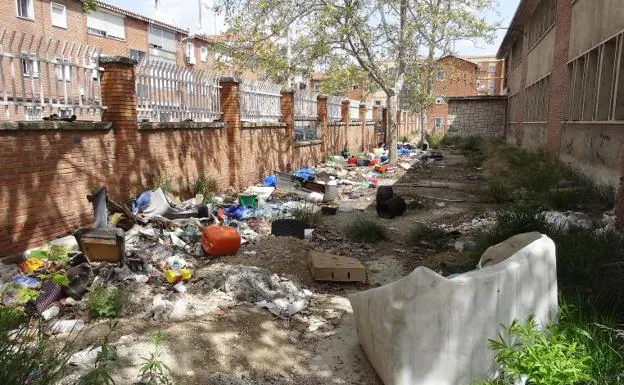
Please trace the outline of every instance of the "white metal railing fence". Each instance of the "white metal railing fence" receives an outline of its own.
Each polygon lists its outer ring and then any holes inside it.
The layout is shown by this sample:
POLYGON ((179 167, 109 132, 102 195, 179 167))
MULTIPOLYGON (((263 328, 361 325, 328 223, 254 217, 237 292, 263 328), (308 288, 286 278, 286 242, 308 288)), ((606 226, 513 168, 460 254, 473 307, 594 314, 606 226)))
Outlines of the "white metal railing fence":
POLYGON ((352 121, 359 121, 360 119, 359 111, 360 107, 360 101, 350 99, 349 110, 349 120, 352 121))
POLYGON ((282 86, 272 83, 246 79, 242 79, 240 85, 240 99, 240 113, 242 121, 253 122, 275 122, 280 120, 281 116, 281 92, 282 86))
POLYGON ((336 122, 342 120, 342 102, 344 98, 339 96, 328 96, 327 101, 327 116, 329 122, 336 122))
POLYGON ((20 108, 27 120, 40 120, 46 115, 57 114, 61 117, 69 117, 79 110, 81 114, 99 114, 102 108, 100 81, 98 62, 101 50, 86 45, 31 35, 2 28, 0 32, 0 105, 7 120, 20 116, 20 108))
POLYGON ((366 103, 366 107, 365 120, 369 122, 373 121, 373 105, 369 103, 366 103))
POLYGON ((295 120, 318 120, 318 93, 302 90, 297 90, 294 95, 294 116, 295 120))
POLYGON ((139 120, 157 121, 161 122, 180 121, 212 122, 221 119, 219 74, 177 66, 173 64, 156 61, 146 61, 140 62, 136 69, 137 112, 139 120))

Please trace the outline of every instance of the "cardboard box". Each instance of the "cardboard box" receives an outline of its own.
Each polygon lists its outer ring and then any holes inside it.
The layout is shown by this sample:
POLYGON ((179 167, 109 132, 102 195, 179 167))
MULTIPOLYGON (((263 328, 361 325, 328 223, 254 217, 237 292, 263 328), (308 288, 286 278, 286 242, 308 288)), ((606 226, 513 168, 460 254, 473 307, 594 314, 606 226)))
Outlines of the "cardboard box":
POLYGON ((360 261, 354 258, 345 257, 329 254, 314 251, 310 251, 308 255, 308 259, 312 276, 314 280, 321 281, 352 282, 363 282, 367 281, 365 268, 360 261))

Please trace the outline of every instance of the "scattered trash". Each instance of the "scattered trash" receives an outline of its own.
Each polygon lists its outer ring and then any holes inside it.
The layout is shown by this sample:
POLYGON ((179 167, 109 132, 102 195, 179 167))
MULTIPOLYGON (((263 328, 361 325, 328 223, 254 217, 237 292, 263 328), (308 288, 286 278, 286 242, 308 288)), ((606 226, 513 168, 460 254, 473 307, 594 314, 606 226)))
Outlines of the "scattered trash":
POLYGON ((241 236, 235 229, 229 226, 224 226, 212 225, 205 228, 202 233, 201 242, 203 248, 206 253, 211 256, 216 257, 236 254, 240 248, 241 242, 241 236))
POLYGON ((579 212, 565 211, 567 212, 545 211, 542 214, 547 222, 558 230, 564 232, 573 232, 592 228, 592 223, 590 218, 586 214, 579 212))
POLYGON ((179 282, 173 286, 173 288, 176 292, 181 293, 186 293, 187 291, 187 289, 182 282, 179 282))
POLYGON ((84 327, 84 321, 79 319, 72 320, 62 320, 56 321, 50 325, 49 329, 50 333, 55 334, 67 333, 82 330, 84 327))
POLYGON ((44 320, 49 320, 59 315, 60 311, 59 307, 57 306, 52 306, 41 313, 41 315, 44 320))

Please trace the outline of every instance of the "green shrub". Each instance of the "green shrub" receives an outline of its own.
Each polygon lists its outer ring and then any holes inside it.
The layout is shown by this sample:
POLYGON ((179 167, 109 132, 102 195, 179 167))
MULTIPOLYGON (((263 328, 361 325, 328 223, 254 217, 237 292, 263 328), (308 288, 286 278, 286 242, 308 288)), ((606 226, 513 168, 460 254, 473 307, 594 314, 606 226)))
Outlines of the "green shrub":
POLYGON ((454 136, 446 135, 441 139, 440 144, 442 146, 448 147, 449 146, 458 146, 461 144, 462 138, 459 136, 454 136))
POLYGON ((308 228, 315 228, 319 223, 321 218, 320 213, 314 211, 315 205, 307 203, 299 205, 293 210, 292 215, 294 219, 304 224, 308 228))
POLYGON ((352 240, 359 242, 375 242, 385 240, 387 239, 387 231, 385 227, 374 221, 361 219, 360 218, 346 228, 346 235, 352 240))
POLYGON ((22 385, 26 383, 30 385, 42 385, 55 384, 67 373, 68 361, 72 353, 73 339, 60 343, 53 341, 51 336, 47 332, 48 324, 44 322, 34 323, 20 310, 12 307, 0 307, 0 377, 2 385, 22 385))
POLYGON ((444 137, 444 135, 440 134, 434 134, 429 138, 428 142, 431 149, 439 149, 442 141, 444 137))
POLYGON ((433 227, 422 225, 416 225, 409 231, 407 239, 408 244, 415 246, 422 242, 426 242, 436 249, 442 249, 446 247, 451 238, 451 235, 443 229, 439 227, 433 227))
POLYGON ((546 331, 538 331, 536 319, 532 316, 525 325, 514 321, 507 330, 505 336, 501 336, 496 340, 490 340, 490 348, 497 352, 496 361, 500 366, 502 384, 512 385, 521 381, 527 376, 530 384, 541 385, 569 385, 589 383, 591 381, 590 368, 591 357, 587 354, 587 349, 554 325, 549 325, 546 331))
POLYGON ((193 195, 202 194, 205 201, 210 201, 211 198, 217 190, 217 183, 214 178, 206 177, 201 173, 194 181, 191 187, 191 191, 193 195))
POLYGON ((499 335, 498 339, 490 341, 490 347, 497 352, 496 361, 500 366, 500 376, 497 380, 480 382, 479 385, 512 385, 524 377, 528 377, 527 384, 546 385, 590 385, 624 385, 624 369, 622 332, 612 328, 613 321, 602 317, 591 311, 580 310, 573 306, 563 303, 561 309, 558 325, 551 324, 544 330, 538 330, 534 317, 525 324, 515 322, 507 329, 505 335, 499 335))
POLYGON ((105 287, 102 285, 96 284, 91 287, 87 296, 87 305, 93 315, 99 318, 115 318, 120 315, 126 300, 125 294, 121 288, 115 287, 105 287))

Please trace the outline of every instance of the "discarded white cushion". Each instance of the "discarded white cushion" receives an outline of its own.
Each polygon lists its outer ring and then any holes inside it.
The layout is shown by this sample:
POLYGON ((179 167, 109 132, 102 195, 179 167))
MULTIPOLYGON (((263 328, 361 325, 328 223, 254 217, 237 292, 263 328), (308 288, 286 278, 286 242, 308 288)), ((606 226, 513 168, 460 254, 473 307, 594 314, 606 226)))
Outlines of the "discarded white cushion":
POLYGON ((393 283, 350 296, 361 345, 385 385, 467 385, 475 381, 487 379, 495 369, 494 361, 495 353, 488 348, 488 339, 496 339, 503 325, 509 325, 514 319, 525 321, 531 313, 542 323, 556 320, 558 309, 555 246, 551 239, 538 233, 529 233, 516 236, 494 247, 497 251, 508 250, 510 257, 497 264, 448 279, 425 267, 419 267, 409 275, 393 283), (525 245, 517 248, 518 241, 525 245), (511 242, 515 247, 506 247, 511 242))

